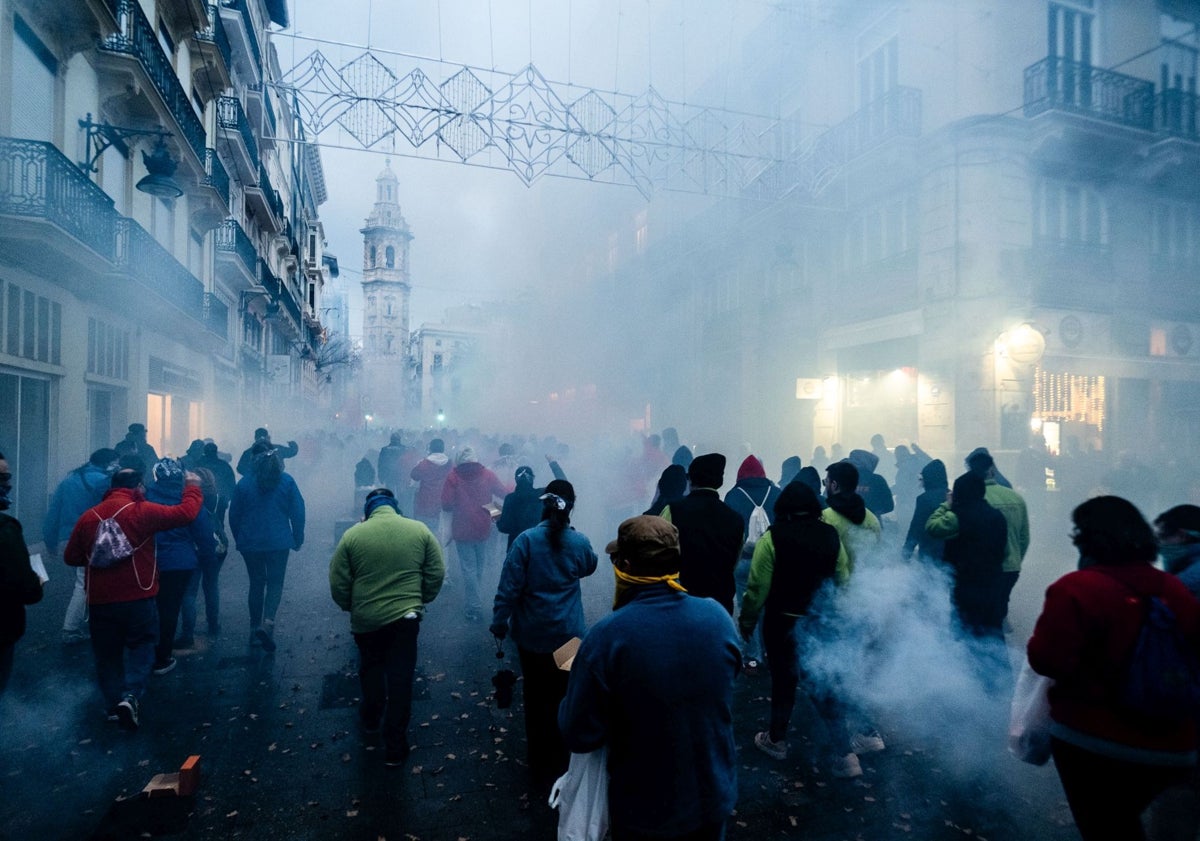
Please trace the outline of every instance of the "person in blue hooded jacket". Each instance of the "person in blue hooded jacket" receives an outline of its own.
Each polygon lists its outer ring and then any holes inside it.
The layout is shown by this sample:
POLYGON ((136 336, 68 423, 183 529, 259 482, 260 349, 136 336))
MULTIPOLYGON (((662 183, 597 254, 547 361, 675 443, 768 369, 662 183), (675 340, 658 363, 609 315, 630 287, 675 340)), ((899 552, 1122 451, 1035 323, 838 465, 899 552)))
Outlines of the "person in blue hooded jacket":
MULTIPOLYGON (((203 505, 197 517, 185 526, 159 532, 154 537, 159 579, 159 589, 156 599, 159 622, 159 635, 152 672, 156 675, 163 675, 173 670, 178 662, 172 655, 176 629, 185 593, 192 578, 201 564, 212 564, 216 553, 213 518, 203 505)), ((155 463, 151 471, 153 482, 146 487, 146 501, 167 505, 178 505, 182 502, 185 474, 181 463, 167 457, 155 463)))
POLYGON ((275 651, 274 630, 276 617, 281 599, 289 552, 299 550, 304 542, 305 504, 295 480, 283 470, 282 460, 273 448, 261 442, 254 447, 252 471, 238 482, 229 510, 229 525, 236 549, 242 554, 250 580, 248 597, 251 631, 250 645, 261 645, 266 652, 275 651))

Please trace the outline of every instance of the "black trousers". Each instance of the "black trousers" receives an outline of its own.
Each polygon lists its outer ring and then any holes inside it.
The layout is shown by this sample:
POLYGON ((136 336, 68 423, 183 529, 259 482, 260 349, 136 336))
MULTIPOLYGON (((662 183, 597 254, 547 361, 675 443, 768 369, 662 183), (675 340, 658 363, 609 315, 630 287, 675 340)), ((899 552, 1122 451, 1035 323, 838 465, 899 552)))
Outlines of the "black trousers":
POLYGON ((411 716, 412 689, 417 655, 417 643, 420 621, 415 618, 397 620, 375 631, 353 635, 360 652, 359 676, 362 693, 360 716, 365 726, 374 727, 383 719, 383 728, 385 747, 388 753, 406 755, 408 751, 407 731, 411 716))
POLYGON ((529 765, 535 780, 548 785, 564 773, 568 767, 569 754, 558 727, 558 708, 566 693, 569 673, 556 667, 552 653, 537 653, 518 646, 523 679, 523 701, 529 765))

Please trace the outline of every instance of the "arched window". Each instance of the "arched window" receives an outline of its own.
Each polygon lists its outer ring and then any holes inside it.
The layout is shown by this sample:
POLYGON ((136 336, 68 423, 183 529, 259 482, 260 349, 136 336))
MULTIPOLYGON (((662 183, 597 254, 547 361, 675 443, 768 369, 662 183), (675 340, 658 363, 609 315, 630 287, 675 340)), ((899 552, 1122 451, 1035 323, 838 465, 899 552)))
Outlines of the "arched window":
POLYGON ((371 267, 375 266, 376 262, 376 247, 373 245, 371 245, 369 251, 369 260, 368 265, 371 267))
POLYGON ((389 245, 386 249, 385 255, 386 268, 395 268, 395 250, 393 246, 389 245))

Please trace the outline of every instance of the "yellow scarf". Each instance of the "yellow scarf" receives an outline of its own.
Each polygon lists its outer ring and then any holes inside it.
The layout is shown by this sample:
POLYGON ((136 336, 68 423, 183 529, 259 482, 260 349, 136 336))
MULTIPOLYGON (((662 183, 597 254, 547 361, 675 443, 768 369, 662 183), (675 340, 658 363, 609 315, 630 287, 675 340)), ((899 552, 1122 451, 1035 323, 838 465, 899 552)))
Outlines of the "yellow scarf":
POLYGON ((614 595, 614 610, 621 605, 629 588, 640 585, 646 585, 665 582, 670 587, 680 592, 687 593, 686 589, 679 583, 679 572, 663 576, 637 576, 626 573, 614 565, 613 569, 616 579, 616 587, 614 595))

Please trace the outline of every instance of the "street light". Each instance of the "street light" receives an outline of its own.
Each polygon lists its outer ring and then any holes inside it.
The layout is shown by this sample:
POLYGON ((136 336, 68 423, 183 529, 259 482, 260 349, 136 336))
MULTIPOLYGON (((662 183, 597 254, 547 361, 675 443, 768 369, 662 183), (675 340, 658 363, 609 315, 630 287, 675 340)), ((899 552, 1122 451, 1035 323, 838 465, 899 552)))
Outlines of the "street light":
POLYGON ((159 198, 178 198, 184 191, 173 178, 178 165, 172 158, 165 142, 171 133, 163 130, 139 129, 113 126, 106 122, 94 122, 90 111, 85 120, 80 120, 78 125, 86 131, 88 158, 78 165, 86 172, 96 172, 98 158, 111 146, 115 145, 123 152, 127 151, 125 142, 128 138, 143 136, 158 138, 151 154, 142 151, 143 162, 148 174, 138 181, 136 188, 140 191, 159 198))

